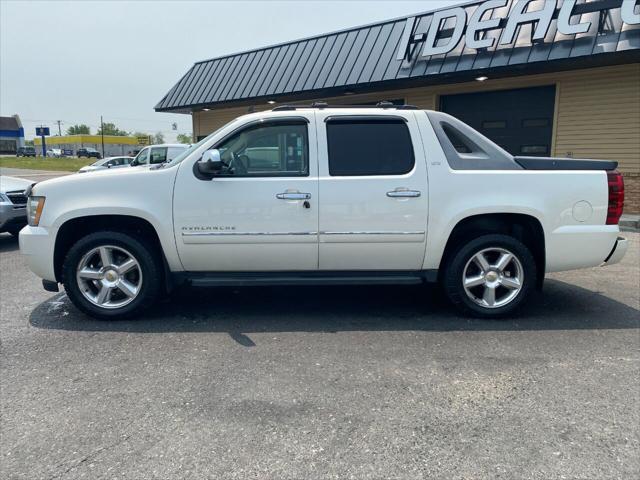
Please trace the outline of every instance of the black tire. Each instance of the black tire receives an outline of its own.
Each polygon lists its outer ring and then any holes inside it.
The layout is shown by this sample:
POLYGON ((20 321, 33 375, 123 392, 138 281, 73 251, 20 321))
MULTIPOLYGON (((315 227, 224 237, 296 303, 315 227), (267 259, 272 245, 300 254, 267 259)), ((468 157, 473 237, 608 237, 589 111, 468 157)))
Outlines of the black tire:
POLYGON ((163 280, 163 269, 161 261, 161 254, 157 249, 146 246, 143 239, 132 235, 113 231, 100 231, 88 235, 77 241, 69 250, 64 261, 62 271, 62 282, 68 297, 77 308, 88 315, 103 320, 114 320, 135 317, 151 306, 158 298, 162 290, 163 280), (81 291, 76 276, 76 269, 85 255, 93 249, 106 245, 120 247, 131 253, 138 262, 142 275, 142 284, 136 297, 128 304, 118 308, 109 309, 98 306, 88 300, 81 291))
POLYGON ((19 236, 19 233, 22 228, 23 227, 18 227, 20 228, 7 230, 12 236, 17 237, 19 236))
MULTIPOLYGON (((517 239, 508 235, 498 234, 489 234, 477 238, 459 246, 446 263, 442 278, 443 288, 450 302, 465 315, 487 319, 502 318, 512 315, 524 304, 534 288, 536 281, 536 262, 529 248, 517 239), (488 249, 503 249, 509 251, 518 260, 521 267, 521 286, 519 292, 505 305, 491 308, 487 306, 481 306, 468 295, 463 284, 463 277, 467 265, 476 254, 488 249)), ((499 287, 499 292, 505 291, 505 297, 509 292, 503 287, 499 287)))

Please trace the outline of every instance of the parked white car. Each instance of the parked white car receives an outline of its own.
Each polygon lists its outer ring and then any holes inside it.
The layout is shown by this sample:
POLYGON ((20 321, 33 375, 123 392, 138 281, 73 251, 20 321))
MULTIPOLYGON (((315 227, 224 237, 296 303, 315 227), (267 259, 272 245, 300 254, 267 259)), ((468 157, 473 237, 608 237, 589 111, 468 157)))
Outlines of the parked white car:
POLYGON ((63 152, 61 149, 53 148, 52 149, 48 149, 46 152, 46 156, 48 157, 59 158, 63 156, 63 152))
POLYGON ((446 114, 403 107, 365 108, 317 108, 282 107, 237 118, 165 165, 108 171, 98 175, 68 176, 36 184, 29 196, 29 224, 20 233, 20 248, 47 290, 56 291, 61 282, 74 305, 91 316, 109 319, 139 314, 178 284, 189 282, 194 286, 288 284, 440 282, 448 298, 465 313, 482 317, 497 317, 512 314, 544 280, 545 273, 617 263, 625 253, 628 241, 619 236, 618 222, 623 208, 624 187, 616 162, 514 157, 462 122, 446 114))
POLYGON ((131 164, 132 166, 151 165, 155 165, 169 162, 189 148, 189 145, 181 144, 158 144, 145 147, 137 154, 131 164))
POLYGON ((90 165, 85 166, 79 169, 77 173, 84 173, 101 170, 116 168, 129 167, 134 158, 135 157, 123 156, 115 157, 108 157, 104 159, 99 160, 90 165))

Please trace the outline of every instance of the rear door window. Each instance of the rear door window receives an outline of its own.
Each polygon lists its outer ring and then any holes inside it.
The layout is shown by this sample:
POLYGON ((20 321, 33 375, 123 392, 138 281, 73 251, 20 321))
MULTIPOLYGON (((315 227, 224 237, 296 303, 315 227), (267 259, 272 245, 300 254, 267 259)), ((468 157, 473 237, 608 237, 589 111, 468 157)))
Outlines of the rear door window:
POLYGON ((337 117, 327 119, 327 129, 329 168, 330 176, 402 175, 410 172, 415 164, 414 152, 409 131, 406 122, 401 118, 381 117, 377 119, 373 118, 337 117))

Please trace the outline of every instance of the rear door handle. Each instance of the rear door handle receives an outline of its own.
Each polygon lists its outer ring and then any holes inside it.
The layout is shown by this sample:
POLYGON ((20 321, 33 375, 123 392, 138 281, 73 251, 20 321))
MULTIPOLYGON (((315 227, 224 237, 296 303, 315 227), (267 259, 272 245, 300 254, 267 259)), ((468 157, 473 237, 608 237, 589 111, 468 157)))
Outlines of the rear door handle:
POLYGON ((397 190, 390 191, 386 193, 387 196, 393 198, 410 198, 421 197, 421 191, 402 189, 395 189, 397 190))
POLYGON ((283 192, 285 193, 280 193, 276 194, 276 198, 284 200, 307 200, 311 199, 311 194, 309 193, 293 192, 283 192))

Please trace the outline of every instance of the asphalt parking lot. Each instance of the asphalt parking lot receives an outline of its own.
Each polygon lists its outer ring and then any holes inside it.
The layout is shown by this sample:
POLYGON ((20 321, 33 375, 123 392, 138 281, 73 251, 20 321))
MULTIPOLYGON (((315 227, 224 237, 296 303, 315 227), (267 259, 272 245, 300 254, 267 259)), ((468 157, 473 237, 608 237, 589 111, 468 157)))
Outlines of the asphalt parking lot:
POLYGON ((633 243, 622 265, 551 275, 543 294, 536 296, 520 318, 500 322, 460 319, 433 291, 418 287, 308 287, 187 289, 136 321, 104 322, 88 319, 73 308, 63 294, 46 293, 20 257, 15 239, 0 235, 1 409, 2 419, 0 477, 9 479, 196 478, 381 478, 630 479, 640 474, 640 291, 640 234, 628 233, 633 243))
POLYGON ((34 182, 39 182, 69 174, 70 172, 51 171, 37 170, 21 169, 4 167, 0 167, 0 175, 13 176, 26 179, 34 182))

